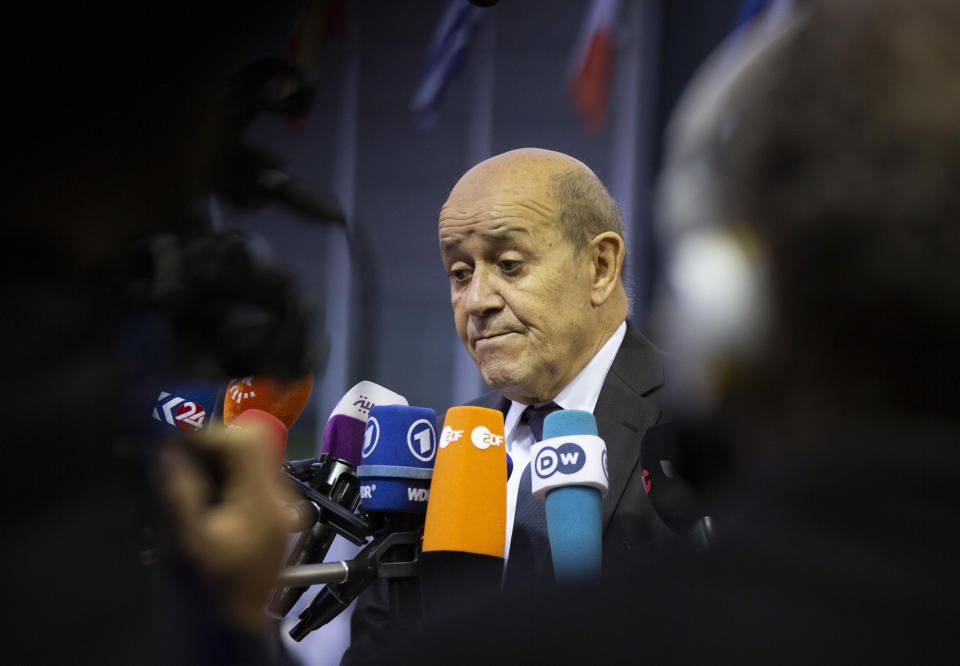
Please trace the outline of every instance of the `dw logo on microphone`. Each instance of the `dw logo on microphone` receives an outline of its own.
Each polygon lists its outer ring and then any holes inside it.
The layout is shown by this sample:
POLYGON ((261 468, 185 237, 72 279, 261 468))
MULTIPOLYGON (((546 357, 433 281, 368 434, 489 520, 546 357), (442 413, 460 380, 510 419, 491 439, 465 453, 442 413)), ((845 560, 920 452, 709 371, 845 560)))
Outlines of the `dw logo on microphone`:
POLYGON ((570 441, 555 448, 547 446, 543 447, 536 456, 534 469, 540 478, 548 478, 558 471, 562 474, 574 474, 583 468, 586 463, 586 454, 580 446, 570 441))

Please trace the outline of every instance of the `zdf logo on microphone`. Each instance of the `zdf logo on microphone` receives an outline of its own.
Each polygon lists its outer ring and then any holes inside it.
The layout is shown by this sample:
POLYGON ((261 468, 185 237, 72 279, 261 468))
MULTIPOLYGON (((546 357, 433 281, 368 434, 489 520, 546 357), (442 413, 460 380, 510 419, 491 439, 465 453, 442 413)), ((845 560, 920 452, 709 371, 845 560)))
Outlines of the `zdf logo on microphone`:
POLYGON ((464 430, 455 430, 449 426, 445 426, 442 431, 439 444, 440 448, 446 448, 451 443, 459 440, 463 436, 464 430))
POLYGON ((548 446, 543 447, 537 454, 535 460, 535 472, 541 478, 548 478, 558 471, 562 474, 574 474, 583 468, 586 462, 586 455, 583 449, 573 442, 567 442, 555 448, 548 446))
POLYGON ((499 446, 503 445, 504 437, 493 433, 485 426, 480 425, 474 428, 471 434, 471 441, 477 449, 484 450, 491 446, 499 446))

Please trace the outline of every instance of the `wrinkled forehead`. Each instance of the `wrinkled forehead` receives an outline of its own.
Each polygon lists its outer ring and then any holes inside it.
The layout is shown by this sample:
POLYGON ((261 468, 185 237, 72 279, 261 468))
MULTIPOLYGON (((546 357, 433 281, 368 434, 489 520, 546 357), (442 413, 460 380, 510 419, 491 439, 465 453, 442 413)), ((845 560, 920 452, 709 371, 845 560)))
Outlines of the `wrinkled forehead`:
POLYGON ((553 238, 559 229, 558 220, 559 211, 548 189, 531 186, 527 181, 526 186, 488 181, 487 187, 455 188, 440 212, 438 230, 442 250, 462 242, 470 237, 492 244, 530 243, 553 238))
POLYGON ((485 247, 490 248, 531 247, 535 245, 543 234, 543 230, 533 225, 525 224, 516 224, 492 219, 487 221, 474 224, 441 226, 439 233, 440 249, 442 254, 452 253, 462 250, 462 246, 469 240, 480 244, 485 247))

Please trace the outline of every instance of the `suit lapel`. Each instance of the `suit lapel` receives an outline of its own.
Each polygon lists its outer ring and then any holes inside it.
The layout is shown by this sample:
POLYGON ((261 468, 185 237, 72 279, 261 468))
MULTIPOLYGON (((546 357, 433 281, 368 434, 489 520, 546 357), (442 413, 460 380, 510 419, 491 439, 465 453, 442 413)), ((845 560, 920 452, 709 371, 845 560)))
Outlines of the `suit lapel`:
POLYGON ((660 419, 661 410, 655 395, 664 382, 663 358, 660 352, 628 323, 627 333, 604 383, 594 412, 601 437, 605 440, 608 455, 609 489, 603 503, 603 528, 607 528, 639 460, 641 442, 645 431, 660 419))
MULTIPOLYGON (((664 382, 663 354, 628 322, 626 335, 605 380, 594 411, 599 433, 606 443, 608 459, 609 489, 603 503, 603 528, 607 528, 639 460, 643 435, 647 429, 659 421, 661 413, 657 392, 664 382)), ((494 390, 467 404, 497 409, 507 415, 511 402, 494 390)))

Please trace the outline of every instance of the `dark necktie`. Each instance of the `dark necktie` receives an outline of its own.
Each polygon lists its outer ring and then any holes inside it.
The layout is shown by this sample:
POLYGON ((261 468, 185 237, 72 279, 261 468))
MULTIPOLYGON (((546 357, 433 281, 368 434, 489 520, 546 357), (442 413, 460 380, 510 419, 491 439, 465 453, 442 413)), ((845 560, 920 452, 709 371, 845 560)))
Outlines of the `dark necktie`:
MULTIPOLYGON (((505 587, 512 587, 525 582, 533 582, 540 575, 547 550, 548 540, 544 502, 532 494, 531 477, 531 468, 529 463, 522 472, 518 493, 505 582, 505 587)), ((536 442, 543 440, 543 422, 547 415, 562 408, 552 402, 539 406, 529 405, 521 416, 519 423, 529 425, 536 442)))

